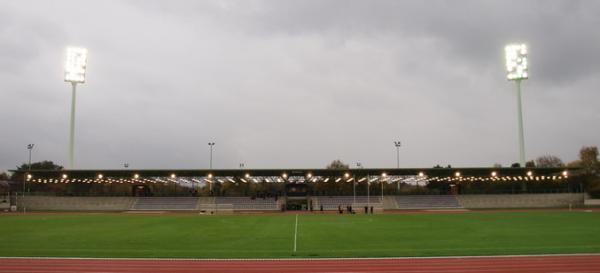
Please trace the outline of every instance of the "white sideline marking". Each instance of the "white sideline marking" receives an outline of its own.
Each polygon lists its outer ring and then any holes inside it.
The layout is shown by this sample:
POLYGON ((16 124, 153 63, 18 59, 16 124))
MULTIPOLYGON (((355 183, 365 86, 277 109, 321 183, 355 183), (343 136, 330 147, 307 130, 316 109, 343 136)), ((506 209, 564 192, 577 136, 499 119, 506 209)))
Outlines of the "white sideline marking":
POLYGON ((295 223, 295 228, 294 241, 294 245, 293 252, 295 253, 297 249, 297 237, 298 221, 298 214, 296 214, 295 223))
POLYGON ((465 256, 443 256, 421 257, 385 257, 341 258, 112 258, 78 257, 12 257, 0 256, 0 260, 5 259, 21 259, 44 260, 122 260, 145 261, 226 261, 304 261, 319 260, 323 261, 352 260, 412 260, 435 259, 454 259, 477 258, 507 258, 530 257, 552 257, 569 256, 573 257, 582 256, 600 256, 600 253, 577 253, 573 254, 541 254, 509 255, 501 255, 465 256))

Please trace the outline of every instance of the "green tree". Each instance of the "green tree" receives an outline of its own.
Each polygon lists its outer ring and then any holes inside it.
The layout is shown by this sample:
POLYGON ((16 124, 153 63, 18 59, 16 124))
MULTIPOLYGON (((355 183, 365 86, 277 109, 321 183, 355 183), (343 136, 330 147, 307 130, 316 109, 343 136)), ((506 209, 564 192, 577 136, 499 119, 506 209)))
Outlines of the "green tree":
POLYGON ((580 151, 580 158, 581 166, 586 172, 591 173, 597 173, 600 168, 600 163, 598 159, 599 151, 598 153, 598 148, 595 146, 590 146, 588 147, 582 147, 580 151))
POLYGON ((537 167, 546 168, 564 167, 565 165, 561 159, 556 156, 550 155, 545 155, 537 158, 535 161, 537 167))
POLYGON ((532 160, 528 161, 527 161, 525 165, 525 167, 529 168, 533 168, 536 167, 535 162, 532 160))
MULTIPOLYGON (((45 161, 35 162, 31 164, 31 170, 62 170, 63 166, 58 165, 51 161, 43 160, 45 161)), ((29 170, 29 164, 25 163, 24 163, 19 166, 17 166, 17 170, 21 171, 28 170, 29 170)))
POLYGON ((349 169, 349 165, 345 163, 338 159, 334 160, 325 168, 328 169, 345 169, 349 169))
POLYGON ((569 167, 575 167, 582 168, 583 174, 579 179, 587 191, 592 197, 596 198, 600 198, 600 179, 598 175, 600 168, 600 163, 598 159, 599 152, 597 146, 585 146, 580 149, 579 156, 579 160, 573 161, 568 164, 569 167))
MULTIPOLYGON (((31 168, 28 163, 24 163, 19 166, 17 166, 17 171, 28 171, 30 168, 32 171, 41 170, 62 170, 63 168, 64 167, 56 164, 52 161, 44 160, 45 161, 35 162, 31 163, 31 168)), ((22 181, 24 176, 23 177, 23 173, 16 173, 12 175, 11 180, 16 181, 22 181)))

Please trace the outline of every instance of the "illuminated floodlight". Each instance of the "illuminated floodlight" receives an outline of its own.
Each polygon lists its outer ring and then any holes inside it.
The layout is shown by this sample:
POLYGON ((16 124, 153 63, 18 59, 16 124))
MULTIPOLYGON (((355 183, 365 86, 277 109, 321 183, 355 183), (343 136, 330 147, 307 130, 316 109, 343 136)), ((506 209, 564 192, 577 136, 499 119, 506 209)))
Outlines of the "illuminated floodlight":
POLYGON ((246 173, 245 176, 245 178, 250 178, 250 174, 248 173, 246 173))
POLYGON ((87 57, 88 53, 87 49, 83 48, 75 47, 68 47, 67 50, 66 62, 65 64, 64 79, 66 82, 77 83, 85 83, 85 76, 87 61, 87 57))
POLYGON ((287 173, 283 173, 282 176, 284 179, 287 179, 288 177, 287 173))
POLYGON ((424 173, 423 172, 419 172, 418 175, 419 177, 423 177, 424 175, 424 173))
POLYGON ((173 172, 170 176, 170 178, 176 178, 176 174, 174 173, 173 172))
POLYGON ((532 176, 533 174, 533 172, 532 171, 528 171, 527 174, 527 176, 532 176))
POLYGON ((505 47, 506 60, 507 78, 509 80, 522 80, 528 78, 528 73, 527 46, 524 44, 510 44, 505 47))
POLYGON ((309 172, 306 176, 308 177, 306 178, 311 178, 312 177, 312 173, 309 172))
POLYGON ((458 177, 462 176, 461 175, 461 173, 459 172, 455 172, 455 176, 458 177))
POLYGON ((139 174, 134 174, 134 178, 137 179, 139 178, 139 174))
POLYGON ((67 179, 68 178, 67 174, 63 174, 62 177, 62 179, 67 179))
POLYGON ((566 177, 568 176, 568 170, 567 172, 566 170, 562 172, 562 175, 566 177))
POLYGON ((210 172, 208 175, 209 180, 210 179, 214 177, 213 176, 210 172))
POLYGON ((384 172, 384 174, 383 172, 381 176, 383 177, 387 177, 387 173, 384 172))
POLYGON ((99 174, 97 175, 98 179, 102 179, 103 177, 103 175, 101 174, 99 174))
POLYGON ((495 171, 494 170, 491 174, 492 177, 496 177, 497 176, 497 172, 495 171))
POLYGON ((349 178, 350 176, 350 174, 349 173, 345 173, 344 176, 345 178, 349 178))
POLYGON ((27 179, 32 179, 32 175, 31 174, 27 174, 27 179))

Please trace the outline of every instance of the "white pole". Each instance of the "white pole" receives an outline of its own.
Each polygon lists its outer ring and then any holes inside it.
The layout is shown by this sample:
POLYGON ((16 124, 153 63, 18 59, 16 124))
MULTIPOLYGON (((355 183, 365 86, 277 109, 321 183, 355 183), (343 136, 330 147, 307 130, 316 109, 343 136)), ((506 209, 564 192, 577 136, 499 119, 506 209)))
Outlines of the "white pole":
POLYGON ((400 146, 398 145, 396 145, 397 151, 397 168, 399 168, 399 150, 400 146))
MULTIPOLYGON (((210 150, 209 165, 209 169, 212 170, 212 161, 213 147, 215 143, 213 142, 209 142, 208 145, 210 146, 210 150)), ((212 195, 212 183, 209 183, 209 190, 211 193, 212 195)))
POLYGON ((76 83, 72 81, 72 98, 71 111, 70 128, 69 149, 69 169, 73 169, 74 167, 74 139, 75 121, 76 99, 76 83))
MULTIPOLYGON (((395 142, 395 145, 397 149, 397 167, 399 170, 400 165, 399 164, 399 154, 400 142, 395 142)), ((400 188, 399 181, 397 181, 397 193, 401 192, 400 191, 400 188)))
MULTIPOLYGON (((27 147, 29 151, 28 164, 28 173, 26 174, 24 174, 23 181, 23 200, 22 204, 23 208, 23 212, 25 215, 26 211, 25 195, 26 191, 26 180, 27 175, 29 175, 31 171, 31 161, 32 149, 34 148, 34 144, 28 144, 27 147)), ((15 196, 18 197, 18 195, 15 196)))
POLYGON ((382 179, 381 184, 381 199, 382 197, 381 201, 383 202, 384 192, 384 182, 382 179))
POLYGON ((356 179, 354 175, 353 178, 353 206, 356 202, 356 179))
POLYGON ((210 160, 209 167, 212 171, 212 159, 213 149, 213 145, 210 145, 210 160))
POLYGON ((296 214, 295 221, 295 228, 294 241, 294 245, 293 252, 295 253, 297 250, 297 242, 298 220, 298 214, 296 214))
POLYGON ((370 175, 368 175, 367 178, 367 204, 368 206, 366 207, 370 208, 370 175))
POLYGON ((518 115, 519 143, 519 162, 521 167, 525 167, 526 163, 525 154, 524 138, 523 119, 522 109, 521 88, 521 80, 516 80, 517 90, 518 115))
MULTIPOLYGON (((22 193, 23 198, 22 203, 21 201, 23 208, 23 214, 27 213, 26 212, 25 199, 25 188, 26 178, 26 174, 24 174, 23 181, 23 195, 22 193)), ((14 200, 18 199, 18 194, 16 194, 16 199, 14 200)))

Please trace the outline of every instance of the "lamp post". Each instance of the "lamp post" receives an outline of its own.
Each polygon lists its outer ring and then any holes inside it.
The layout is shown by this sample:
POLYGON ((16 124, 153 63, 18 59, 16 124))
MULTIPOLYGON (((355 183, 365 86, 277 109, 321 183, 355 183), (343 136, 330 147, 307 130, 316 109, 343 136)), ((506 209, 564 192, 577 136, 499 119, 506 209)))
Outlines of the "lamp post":
MULTIPOLYGON (((215 144, 215 142, 209 142, 208 144, 210 148, 210 152, 209 165, 209 169, 212 170, 212 161, 213 151, 213 147, 215 144)), ((212 193, 212 183, 209 183, 209 189, 212 193)))
MULTIPOLYGON (((399 150, 401 146, 401 141, 394 141, 394 144, 396 148, 397 152, 397 168, 401 167, 399 165, 399 150)), ((400 184, 398 179, 397 184, 397 192, 401 191, 400 190, 400 184)))
POLYGON ((401 146, 401 142, 399 141, 394 141, 394 144, 396 148, 397 152, 397 168, 400 168, 399 163, 399 149, 401 146))
POLYGON ((27 147, 29 156, 28 157, 28 174, 23 176, 23 199, 22 203, 23 209, 23 213, 26 213, 25 197, 26 189, 26 182, 27 178, 26 177, 30 175, 31 169, 31 165, 32 151, 35 145, 36 144, 28 144, 27 147))
POLYGON ((69 169, 74 169, 74 154, 75 120, 76 98, 76 87, 78 83, 85 83, 85 75, 87 63, 87 48, 68 47, 67 50, 67 55, 64 74, 64 82, 70 82, 72 86, 72 95, 71 112, 70 123, 69 146, 69 169))
POLYGON ((510 44, 505 47, 506 60, 507 78, 510 81, 515 81, 517 88, 517 101, 518 123, 519 158, 520 167, 525 167, 526 162, 525 157, 525 151, 522 108, 521 89, 521 84, 522 80, 528 79, 528 63, 527 58, 528 52, 526 44, 510 44))
MULTIPOLYGON (((356 201, 356 178, 354 175, 353 180, 353 205, 355 205, 356 201)), ((363 167, 361 162, 357 162, 356 164, 357 168, 362 169, 363 167)))
POLYGON ((31 171, 31 165, 32 151, 35 145, 36 144, 28 144, 27 147, 29 153, 28 162, 28 171, 31 171))
POLYGON ((387 179, 387 174, 385 173, 382 174, 381 185, 381 200, 383 203, 384 193, 384 184, 383 184, 388 178, 387 179))
POLYGON ((370 208, 370 175, 367 176, 367 182, 366 180, 367 184, 367 207, 370 208))

